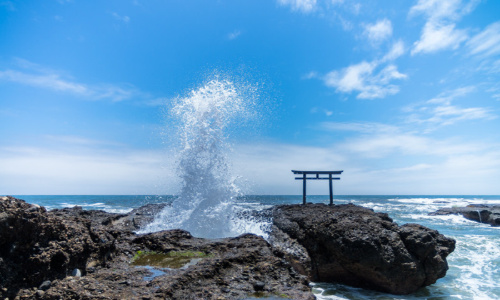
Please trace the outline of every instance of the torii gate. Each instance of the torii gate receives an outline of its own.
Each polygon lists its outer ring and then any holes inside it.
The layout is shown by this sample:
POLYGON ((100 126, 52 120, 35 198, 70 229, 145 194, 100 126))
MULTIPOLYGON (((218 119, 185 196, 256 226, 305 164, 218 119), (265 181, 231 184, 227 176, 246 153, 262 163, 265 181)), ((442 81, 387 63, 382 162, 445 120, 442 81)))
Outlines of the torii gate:
POLYGON ((293 173, 297 175, 298 174, 302 174, 302 177, 295 177, 296 180, 303 180, 303 204, 306 204, 306 180, 329 180, 330 203, 330 205, 333 205, 333 187, 332 180, 340 180, 340 177, 332 177, 332 175, 340 175, 343 171, 344 170, 336 171, 302 171, 292 170, 293 173), (307 175, 317 175, 314 177, 307 177, 307 175), (328 177, 320 177, 320 175, 328 175, 328 177))

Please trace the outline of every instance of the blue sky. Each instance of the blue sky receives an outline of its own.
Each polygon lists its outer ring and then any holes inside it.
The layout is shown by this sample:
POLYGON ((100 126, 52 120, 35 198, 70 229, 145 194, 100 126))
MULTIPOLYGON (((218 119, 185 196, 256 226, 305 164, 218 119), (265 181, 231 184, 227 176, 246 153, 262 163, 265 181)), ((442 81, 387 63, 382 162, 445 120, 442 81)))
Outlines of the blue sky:
MULTIPOLYGON (((337 194, 500 194, 500 1, 472 0, 358 1, 353 0, 201 1, 89 1, 67 0, 27 1, 0 1, 0 194, 171 194, 178 190, 174 164, 177 141, 167 110, 173 99, 199 87, 210 74, 219 73, 258 88, 255 125, 238 128, 230 133, 233 150, 230 154, 234 172, 246 192, 257 194, 301 194, 301 184, 293 180, 290 169, 344 169, 343 179, 334 185, 337 194)), ((310 184, 310 193, 325 194, 328 188, 321 182, 310 184)))

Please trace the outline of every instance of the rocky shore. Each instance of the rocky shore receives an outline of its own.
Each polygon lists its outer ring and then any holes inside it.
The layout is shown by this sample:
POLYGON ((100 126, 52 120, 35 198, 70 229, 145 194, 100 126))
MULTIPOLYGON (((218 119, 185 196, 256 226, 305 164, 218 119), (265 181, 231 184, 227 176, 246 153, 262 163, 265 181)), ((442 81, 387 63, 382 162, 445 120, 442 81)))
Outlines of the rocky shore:
POLYGON ((277 206, 274 210, 271 243, 287 254, 287 261, 292 262, 298 272, 305 275, 312 281, 334 282, 396 294, 410 294, 422 287, 435 283, 437 279, 444 277, 448 268, 446 258, 455 248, 455 240, 446 237, 436 231, 417 224, 396 225, 386 213, 376 213, 369 209, 351 204, 330 206, 322 204, 308 204, 303 206, 297 205, 277 206))
POLYGON ((432 215, 452 215, 450 214, 461 215, 467 219, 481 223, 489 224, 492 226, 500 226, 500 206, 496 205, 480 204, 471 204, 465 207, 458 207, 442 208, 435 212, 429 214, 432 215))
POLYGON ((337 282, 397 294, 407 294, 432 283, 446 274, 447 267, 446 256, 453 251, 456 242, 433 230, 414 224, 398 226, 387 215, 354 205, 341 205, 329 206, 318 204, 278 206, 267 213, 272 216, 273 224, 269 242, 254 234, 245 234, 237 237, 212 240, 192 237, 190 233, 182 230, 172 230, 138 235, 133 232, 151 221, 155 213, 161 209, 161 205, 146 205, 127 214, 114 214, 101 211, 83 210, 79 207, 48 211, 44 208, 12 197, 0 197, 0 299, 246 299, 264 297, 276 299, 314 299, 309 286, 310 281, 337 282))

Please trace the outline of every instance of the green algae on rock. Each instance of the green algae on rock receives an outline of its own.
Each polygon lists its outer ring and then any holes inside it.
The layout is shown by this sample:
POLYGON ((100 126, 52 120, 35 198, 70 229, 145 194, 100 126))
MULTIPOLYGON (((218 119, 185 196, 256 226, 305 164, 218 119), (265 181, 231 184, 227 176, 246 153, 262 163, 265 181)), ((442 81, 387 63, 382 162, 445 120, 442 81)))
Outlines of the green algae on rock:
POLYGON ((186 268, 197 263, 204 258, 211 256, 203 252, 195 251, 173 251, 165 253, 138 251, 134 257, 131 264, 133 266, 150 266, 154 267, 175 269, 186 268))

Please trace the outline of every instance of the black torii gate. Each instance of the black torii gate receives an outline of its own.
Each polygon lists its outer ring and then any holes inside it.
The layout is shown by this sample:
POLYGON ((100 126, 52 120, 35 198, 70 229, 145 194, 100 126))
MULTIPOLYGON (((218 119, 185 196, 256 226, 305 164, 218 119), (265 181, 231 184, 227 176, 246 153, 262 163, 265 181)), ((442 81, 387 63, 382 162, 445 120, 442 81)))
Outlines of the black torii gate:
POLYGON ((303 180, 303 204, 306 204, 306 181, 309 180, 329 180, 330 203, 330 205, 333 205, 333 187, 332 180, 340 180, 340 177, 332 177, 332 175, 338 175, 342 174, 343 170, 337 171, 302 171, 292 170, 293 173, 297 175, 302 175, 302 177, 295 177, 296 180, 303 180), (328 175, 328 177, 320 177, 320 175, 328 175), (315 177, 306 177, 309 175, 315 175, 315 177))

